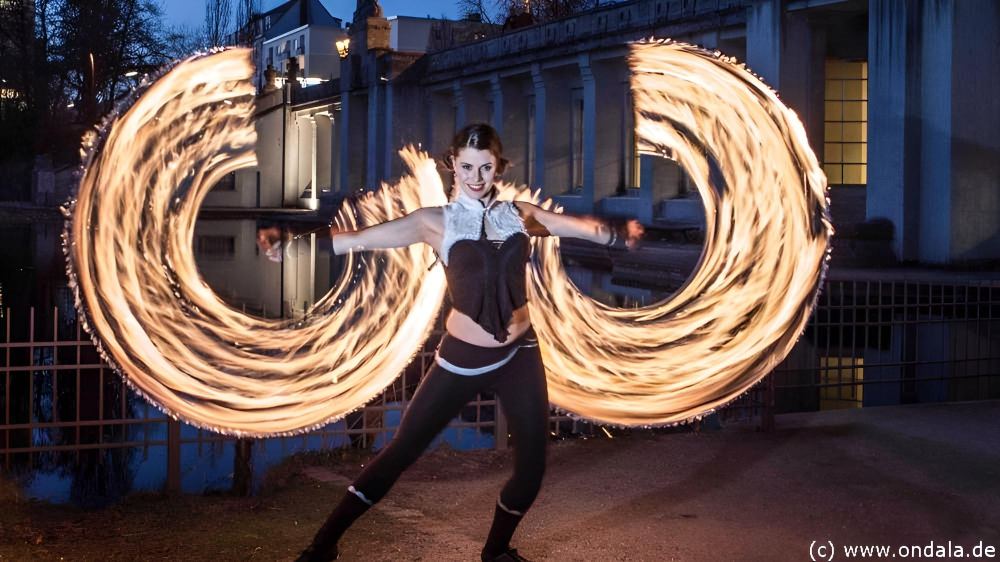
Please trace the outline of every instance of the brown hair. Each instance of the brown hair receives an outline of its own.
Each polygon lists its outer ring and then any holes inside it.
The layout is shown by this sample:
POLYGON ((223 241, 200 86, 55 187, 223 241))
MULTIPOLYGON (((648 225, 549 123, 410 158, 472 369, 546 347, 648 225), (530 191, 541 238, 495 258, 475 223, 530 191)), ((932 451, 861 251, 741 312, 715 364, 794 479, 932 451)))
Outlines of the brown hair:
POLYGON ((509 160, 503 157, 503 148, 499 135, 495 129, 488 124, 479 122, 466 125, 455 135, 450 146, 441 159, 445 169, 453 172, 452 159, 457 157, 459 151, 464 148, 472 148, 480 150, 489 150, 497 160, 497 167, 496 174, 500 175, 504 172, 509 164, 509 160))

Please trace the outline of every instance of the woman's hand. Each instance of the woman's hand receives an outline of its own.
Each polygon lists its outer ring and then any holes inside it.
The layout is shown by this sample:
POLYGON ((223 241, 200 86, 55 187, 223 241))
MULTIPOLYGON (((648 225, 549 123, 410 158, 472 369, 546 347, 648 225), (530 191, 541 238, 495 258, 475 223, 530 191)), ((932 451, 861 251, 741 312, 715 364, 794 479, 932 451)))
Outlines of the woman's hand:
POLYGON ((623 233, 626 237, 626 246, 628 250, 633 251, 639 247, 641 240, 644 235, 644 227, 636 219, 629 219, 623 227, 623 233))
POLYGON ((261 253, 265 255, 270 261, 276 262, 280 262, 282 258, 282 245, 283 233, 279 227, 275 226, 257 228, 256 243, 261 253))

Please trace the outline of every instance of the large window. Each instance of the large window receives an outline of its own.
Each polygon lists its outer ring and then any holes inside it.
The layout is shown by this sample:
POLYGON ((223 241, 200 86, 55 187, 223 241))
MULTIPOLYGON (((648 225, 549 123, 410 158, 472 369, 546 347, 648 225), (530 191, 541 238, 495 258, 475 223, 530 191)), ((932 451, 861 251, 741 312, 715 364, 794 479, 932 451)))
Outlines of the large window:
POLYGON ((824 170, 831 185, 862 185, 867 183, 867 116, 868 62, 828 59, 825 68, 824 148, 823 155, 824 170))

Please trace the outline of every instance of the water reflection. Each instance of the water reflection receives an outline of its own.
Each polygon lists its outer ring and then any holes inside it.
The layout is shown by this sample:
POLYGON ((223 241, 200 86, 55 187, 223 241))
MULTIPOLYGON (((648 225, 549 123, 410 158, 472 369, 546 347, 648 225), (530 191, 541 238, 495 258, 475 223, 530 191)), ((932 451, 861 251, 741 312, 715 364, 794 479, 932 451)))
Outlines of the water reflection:
POLYGON ((572 264, 571 260, 566 260, 564 267, 569 277, 581 292, 606 305, 623 308, 635 308, 650 305, 661 301, 669 297, 675 289, 666 284, 659 286, 651 285, 614 277, 613 271, 591 268, 572 264))

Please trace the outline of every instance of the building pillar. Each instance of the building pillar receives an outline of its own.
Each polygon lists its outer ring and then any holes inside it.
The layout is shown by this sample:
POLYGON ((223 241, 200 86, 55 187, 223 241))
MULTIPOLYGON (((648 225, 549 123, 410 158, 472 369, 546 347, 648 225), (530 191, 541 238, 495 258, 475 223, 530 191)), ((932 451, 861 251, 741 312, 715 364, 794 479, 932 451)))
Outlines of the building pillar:
POLYGON ((539 64, 535 63, 531 65, 531 74, 534 96, 534 157, 531 182, 532 188, 544 190, 545 178, 545 148, 546 114, 546 89, 544 77, 539 64))
POLYGON ((338 172, 339 180, 339 190, 343 193, 349 192, 355 186, 351 186, 350 181, 350 168, 351 164, 350 149, 352 145, 351 141, 350 118, 351 105, 350 101, 351 95, 349 91, 341 95, 340 123, 339 132, 339 168, 338 172))
POLYGON ((384 110, 382 106, 383 94, 383 86, 378 82, 372 82, 368 89, 369 95, 368 99, 366 151, 365 187, 369 189, 375 189, 379 184, 380 179, 378 171, 379 157, 379 122, 384 110))
POLYGON ((746 57, 747 63, 752 71, 763 78, 772 88, 777 89, 780 85, 780 62, 782 39, 782 22, 783 9, 781 0, 758 0, 747 8, 746 34, 747 52, 746 57))
POLYGON ((396 156, 395 153, 397 147, 393 141, 393 125, 395 121, 394 113, 395 95, 395 89, 392 83, 387 83, 384 87, 384 112, 383 143, 383 154, 382 179, 387 179, 393 177, 393 165, 396 156))
POLYGON ((340 158, 340 135, 341 117, 339 113, 333 109, 332 105, 329 112, 331 141, 330 146, 330 182, 331 192, 335 193, 341 191, 340 174, 341 163, 340 158))
POLYGON ((869 116, 866 200, 866 219, 888 219, 894 225, 893 250, 899 260, 914 260, 918 258, 919 178, 912 166, 919 157, 919 145, 915 143, 916 125, 907 115, 917 112, 914 103, 920 101, 911 94, 916 91, 911 81, 917 68, 914 59, 919 60, 910 49, 914 41, 913 12, 919 9, 908 0, 872 0, 869 6, 868 58, 869 62, 869 116))
POLYGON ((490 78, 490 99, 492 103, 492 113, 490 117, 491 124, 502 138, 503 132, 504 115, 503 108, 504 104, 502 87, 498 73, 494 73, 490 78))
POLYGON ((582 212, 592 212, 596 205, 595 180, 596 134, 597 119, 596 114, 596 84, 589 54, 581 54, 578 60, 583 96, 583 143, 582 150, 583 164, 582 169, 583 173, 582 198, 580 208, 582 212))
POLYGON ((455 110, 455 130, 451 133, 453 134, 466 125, 466 106, 464 92, 461 81, 457 79, 453 81, 452 86, 453 101, 455 110))
POLYGON ((309 208, 314 210, 318 208, 318 179, 317 175, 318 157, 318 141, 316 117, 311 115, 307 118, 310 126, 310 152, 311 156, 310 173, 310 177, 311 187, 310 191, 309 208))

